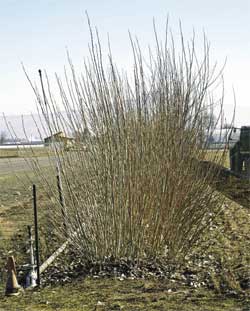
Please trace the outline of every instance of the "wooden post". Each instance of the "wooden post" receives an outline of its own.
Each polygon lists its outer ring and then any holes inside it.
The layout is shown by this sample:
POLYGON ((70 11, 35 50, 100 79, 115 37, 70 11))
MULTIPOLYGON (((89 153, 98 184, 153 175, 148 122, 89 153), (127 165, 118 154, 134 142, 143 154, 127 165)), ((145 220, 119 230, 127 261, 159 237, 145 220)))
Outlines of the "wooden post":
POLYGON ((40 273, 43 273, 56 258, 65 250, 69 243, 69 239, 61 245, 45 262, 40 266, 40 273))
POLYGON ((36 185, 33 185, 33 198, 34 216, 34 220, 35 234, 35 238, 36 254, 36 258, 37 276, 37 285, 40 286, 40 271, 39 266, 40 268, 39 251, 39 242, 38 225, 37 208, 36 188, 36 185))
POLYGON ((57 185, 59 196, 59 201, 61 206, 61 210, 63 219, 63 225, 65 230, 65 234, 67 238, 67 232, 66 219, 65 206, 62 192, 62 188, 60 174, 59 166, 57 164, 57 171, 58 173, 56 177, 57 179, 57 185))

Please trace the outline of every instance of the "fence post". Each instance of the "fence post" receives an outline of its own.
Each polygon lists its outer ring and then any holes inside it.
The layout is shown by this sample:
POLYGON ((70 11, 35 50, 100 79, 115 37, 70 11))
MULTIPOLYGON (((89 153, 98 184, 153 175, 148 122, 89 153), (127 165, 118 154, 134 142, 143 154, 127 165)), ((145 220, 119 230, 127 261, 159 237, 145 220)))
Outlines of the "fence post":
POLYGON ((34 219, 35 235, 35 239, 36 253, 36 257, 37 275, 37 285, 40 286, 40 270, 39 249, 39 242, 38 225, 37 208, 37 203, 36 190, 36 186, 37 185, 33 184, 33 199, 34 215, 34 219))
POLYGON ((56 177, 57 181, 57 185, 59 196, 59 201, 61 206, 61 210, 63 219, 63 225, 65 230, 66 238, 67 236, 67 231, 66 220, 65 207, 62 191, 62 187, 60 175, 60 171, 58 165, 57 166, 57 175, 56 177))
POLYGON ((33 243, 33 239, 32 235, 31 226, 28 226, 29 243, 30 251, 30 264, 33 265, 34 265, 35 261, 34 260, 34 256, 33 243))
POLYGON ((35 270, 36 268, 34 256, 33 240, 34 242, 32 235, 32 231, 31 226, 28 226, 29 243, 30 255, 30 265, 29 270, 26 276, 26 288, 33 287, 35 287, 37 284, 37 274, 35 270))

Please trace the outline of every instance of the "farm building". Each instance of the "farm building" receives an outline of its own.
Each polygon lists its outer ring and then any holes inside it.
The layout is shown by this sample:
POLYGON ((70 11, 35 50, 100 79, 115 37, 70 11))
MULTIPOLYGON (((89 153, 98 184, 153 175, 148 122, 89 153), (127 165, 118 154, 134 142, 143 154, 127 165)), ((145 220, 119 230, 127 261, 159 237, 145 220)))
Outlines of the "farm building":
POLYGON ((69 147, 73 146, 73 145, 75 141, 73 138, 69 137, 68 137, 61 131, 56 133, 51 136, 45 138, 44 141, 45 146, 48 146, 55 145, 59 147, 65 148, 69 148, 69 147))

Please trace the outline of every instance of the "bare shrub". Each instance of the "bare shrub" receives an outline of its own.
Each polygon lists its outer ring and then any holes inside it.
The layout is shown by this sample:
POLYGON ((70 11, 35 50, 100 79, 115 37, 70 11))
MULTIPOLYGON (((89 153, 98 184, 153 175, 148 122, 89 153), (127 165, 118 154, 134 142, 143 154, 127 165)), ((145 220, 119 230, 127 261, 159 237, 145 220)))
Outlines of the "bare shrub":
MULTIPOLYGON (((180 49, 176 49, 172 37, 167 29, 165 39, 161 43, 155 30, 156 48, 145 61, 137 41, 130 38, 134 61, 132 78, 118 70, 110 52, 108 58, 108 69, 103 64, 103 58, 98 33, 95 39, 91 30, 90 58, 85 63, 83 74, 78 76, 69 57, 70 73, 66 72, 64 84, 57 75, 56 78, 65 113, 61 113, 51 92, 47 76, 45 91, 40 95, 38 88, 33 87, 46 124, 47 132, 51 134, 60 131, 67 133, 75 133, 75 145, 69 150, 53 144, 54 155, 51 157, 52 167, 55 159, 61 175, 65 208, 63 213, 53 181, 49 180, 34 162, 33 166, 46 190, 52 199, 51 217, 58 232, 71 237, 72 244, 82 255, 83 259, 100 260, 109 257, 118 259, 122 257, 134 259, 161 256, 177 257, 188 252, 222 207, 222 203, 211 185, 217 173, 213 166, 207 164, 206 169, 200 163, 207 158, 206 144, 214 129, 219 124, 223 101, 214 102, 211 91, 221 77, 221 72, 215 74, 215 67, 210 68, 209 46, 205 37, 202 57, 197 56, 194 39, 185 44, 181 31, 180 49), (216 108, 218 119, 214 118, 216 108)), ((223 157, 223 153, 214 151, 212 156, 218 164, 223 157)))

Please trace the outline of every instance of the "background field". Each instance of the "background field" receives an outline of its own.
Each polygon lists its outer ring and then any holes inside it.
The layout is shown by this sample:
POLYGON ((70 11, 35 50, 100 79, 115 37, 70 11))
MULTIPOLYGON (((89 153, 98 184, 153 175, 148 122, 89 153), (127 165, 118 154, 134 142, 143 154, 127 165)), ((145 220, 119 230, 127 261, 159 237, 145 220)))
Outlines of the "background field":
POLYGON ((20 158, 27 157, 36 157, 44 156, 48 155, 49 151, 48 148, 44 147, 40 147, 32 148, 32 149, 28 147, 24 148, 20 147, 21 148, 0 148, 0 158, 5 158, 22 157, 20 158))

